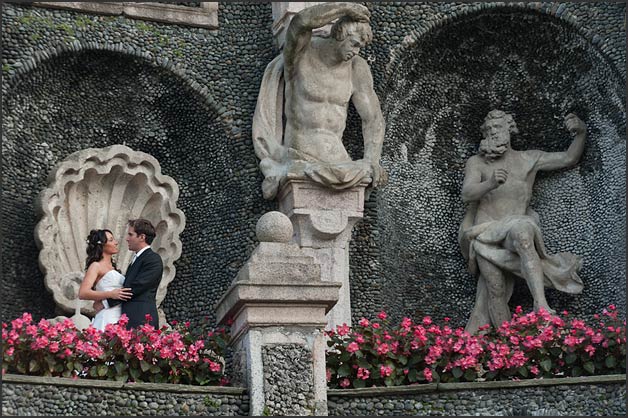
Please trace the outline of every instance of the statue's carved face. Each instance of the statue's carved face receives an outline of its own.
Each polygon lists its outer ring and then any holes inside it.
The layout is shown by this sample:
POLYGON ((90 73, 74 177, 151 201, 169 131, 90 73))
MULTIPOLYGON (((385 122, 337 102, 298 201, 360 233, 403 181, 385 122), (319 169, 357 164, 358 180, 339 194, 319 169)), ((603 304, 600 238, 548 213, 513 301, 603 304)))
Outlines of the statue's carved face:
POLYGON ((360 48, 366 46, 362 40, 360 35, 356 33, 351 33, 346 38, 339 42, 338 51, 339 57, 344 61, 349 61, 353 58, 359 54, 360 48))
POLYGON ((503 118, 497 118, 486 121, 483 126, 483 131, 484 139, 480 144, 480 153, 489 159, 494 159, 498 158, 504 154, 510 146, 510 128, 508 122, 503 118))

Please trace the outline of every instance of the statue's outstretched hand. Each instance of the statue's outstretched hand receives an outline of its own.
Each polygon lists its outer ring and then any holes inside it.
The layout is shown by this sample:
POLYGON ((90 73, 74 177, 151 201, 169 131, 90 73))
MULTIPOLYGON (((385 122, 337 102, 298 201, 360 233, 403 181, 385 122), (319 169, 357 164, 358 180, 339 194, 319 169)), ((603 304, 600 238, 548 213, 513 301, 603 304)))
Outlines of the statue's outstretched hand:
POLYGON ((573 113, 569 113, 569 114, 565 116, 565 126, 568 131, 574 136, 580 134, 585 133, 587 128, 586 124, 577 116, 573 113))

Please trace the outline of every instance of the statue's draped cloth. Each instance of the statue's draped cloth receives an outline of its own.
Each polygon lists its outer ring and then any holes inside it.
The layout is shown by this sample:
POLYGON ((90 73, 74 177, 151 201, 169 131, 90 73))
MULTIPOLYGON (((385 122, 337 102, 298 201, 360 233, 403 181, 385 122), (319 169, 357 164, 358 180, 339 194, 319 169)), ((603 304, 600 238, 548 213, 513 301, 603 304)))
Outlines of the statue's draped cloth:
MULTIPOLYGON (((582 265, 582 258, 569 252, 562 252, 552 255, 547 252, 539 225, 538 215, 529 208, 527 215, 509 216, 501 220, 487 222, 471 226, 472 221, 475 217, 476 204, 470 207, 460 228, 459 239, 463 253, 469 264, 469 271, 473 274, 478 276, 478 285, 473 317, 476 324, 468 324, 467 328, 480 326, 491 322, 488 313, 488 293, 485 281, 479 272, 477 261, 477 256, 481 256, 505 272, 523 278, 521 271, 521 260, 517 253, 506 248, 505 242, 510 239, 509 235, 514 226, 524 223, 533 231, 534 246, 539 256, 544 276, 544 286, 572 294, 582 293, 583 283, 578 273, 582 265)), ((512 275, 505 274, 506 283, 506 302, 511 298, 513 287, 512 275)))
POLYGON ((260 168, 265 177, 262 186, 263 195, 267 199, 272 199, 276 194, 281 181, 287 177, 307 177, 315 182, 337 190, 350 188, 364 180, 370 180, 370 170, 363 163, 349 160, 345 162, 327 162, 304 152, 283 145, 283 122, 284 66, 283 55, 280 54, 267 65, 260 88, 252 125, 253 143, 256 154, 260 160, 260 168))

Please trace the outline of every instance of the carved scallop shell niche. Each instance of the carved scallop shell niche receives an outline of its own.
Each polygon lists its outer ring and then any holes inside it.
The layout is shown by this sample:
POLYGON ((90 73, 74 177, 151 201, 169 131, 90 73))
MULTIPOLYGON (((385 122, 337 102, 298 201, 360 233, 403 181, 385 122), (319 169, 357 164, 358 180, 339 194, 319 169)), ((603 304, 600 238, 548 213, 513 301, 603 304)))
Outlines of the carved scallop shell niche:
MULTIPOLYGON (((78 289, 85 272, 86 240, 91 229, 110 229, 119 241, 120 252, 114 258, 118 268, 124 273, 132 257, 125 240, 128 219, 143 218, 151 220, 158 234, 150 247, 161 256, 164 266, 163 276, 156 297, 158 308, 165 298, 168 284, 174 279, 176 271, 173 263, 180 257, 182 245, 179 236, 185 226, 185 217, 182 211, 176 208, 179 192, 178 186, 172 178, 162 174, 158 161, 150 155, 122 145, 114 145, 104 148, 91 148, 75 152, 53 169, 48 178, 48 187, 39 194, 36 205, 41 219, 35 227, 35 240, 40 251, 38 261, 44 277, 46 287, 52 293, 57 306, 66 312, 74 312, 77 303, 81 303, 81 313, 93 317, 92 301, 78 301, 78 289)), ((160 308, 160 324, 166 323, 163 312, 160 308)))

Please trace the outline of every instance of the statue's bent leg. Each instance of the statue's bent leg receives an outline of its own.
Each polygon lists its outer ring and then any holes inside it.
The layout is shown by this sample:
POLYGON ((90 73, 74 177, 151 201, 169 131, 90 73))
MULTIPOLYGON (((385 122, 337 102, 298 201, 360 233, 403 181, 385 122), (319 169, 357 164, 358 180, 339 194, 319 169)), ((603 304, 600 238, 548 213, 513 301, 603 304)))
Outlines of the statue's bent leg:
POLYGON ((481 273, 485 280, 488 293, 488 310, 493 326, 498 327, 504 322, 511 319, 506 293, 506 283, 504 275, 500 269, 489 261, 478 255, 477 260, 478 266, 481 273))
POLYGON ((507 246, 511 246, 512 250, 516 251, 520 258, 521 262, 521 272, 526 281, 532 295, 534 302, 534 310, 537 311, 542 308, 554 315, 555 310, 551 309, 546 299, 544 285, 544 275, 540 258, 534 244, 534 230, 524 222, 513 227, 509 232, 507 240, 507 246))

